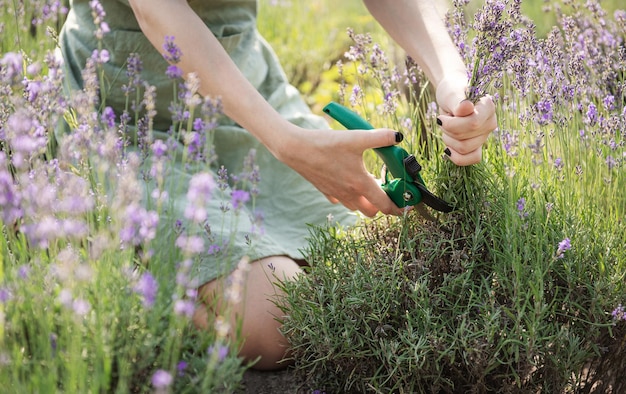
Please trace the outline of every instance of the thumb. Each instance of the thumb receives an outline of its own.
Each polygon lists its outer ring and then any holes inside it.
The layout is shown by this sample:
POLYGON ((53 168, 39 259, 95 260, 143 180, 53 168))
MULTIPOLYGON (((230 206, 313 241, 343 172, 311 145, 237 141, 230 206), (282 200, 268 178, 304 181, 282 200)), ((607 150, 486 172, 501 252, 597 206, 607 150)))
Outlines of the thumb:
POLYGON ((364 150, 372 148, 377 148, 395 145, 403 141, 404 137, 403 133, 390 129, 373 129, 366 132, 361 140, 360 147, 364 150))
POLYGON ((466 99, 464 99, 455 106, 452 111, 452 115, 456 117, 464 117, 472 115, 474 112, 474 105, 470 100, 466 99))

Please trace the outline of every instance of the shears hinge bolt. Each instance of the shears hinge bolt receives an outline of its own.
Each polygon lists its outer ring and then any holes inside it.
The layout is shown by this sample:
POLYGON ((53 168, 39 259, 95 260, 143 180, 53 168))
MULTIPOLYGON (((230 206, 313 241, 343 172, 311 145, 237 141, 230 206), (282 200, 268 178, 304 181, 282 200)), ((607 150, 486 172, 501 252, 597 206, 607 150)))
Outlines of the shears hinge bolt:
POLYGON ((403 198, 406 202, 410 201, 413 197, 412 193, 408 192, 404 192, 403 194, 403 198))

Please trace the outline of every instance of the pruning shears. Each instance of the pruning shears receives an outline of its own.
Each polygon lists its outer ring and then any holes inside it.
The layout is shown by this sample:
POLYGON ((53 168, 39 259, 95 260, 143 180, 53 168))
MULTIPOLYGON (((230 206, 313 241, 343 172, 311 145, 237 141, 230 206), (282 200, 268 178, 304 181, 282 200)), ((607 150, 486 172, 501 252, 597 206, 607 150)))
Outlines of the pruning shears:
MULTIPOLYGON (((408 154, 403 148, 394 145, 373 149, 383 161, 385 165, 384 176, 384 181, 381 186, 393 202, 399 207, 413 206, 422 202, 435 210, 447 213, 452 211, 454 207, 428 190, 420 174, 422 167, 417 161, 414 155, 408 154)), ((323 111, 348 129, 358 129, 363 130, 374 129, 373 126, 353 111, 335 102, 331 102, 324 107, 323 111)))

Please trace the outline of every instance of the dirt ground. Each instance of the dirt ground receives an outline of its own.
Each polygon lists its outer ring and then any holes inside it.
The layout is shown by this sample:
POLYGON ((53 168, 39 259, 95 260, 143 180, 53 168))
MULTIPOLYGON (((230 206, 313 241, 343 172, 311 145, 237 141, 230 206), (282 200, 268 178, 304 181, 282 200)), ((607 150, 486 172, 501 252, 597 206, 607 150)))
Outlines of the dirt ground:
POLYGON ((314 391, 307 387, 298 377, 292 368, 279 371, 262 371, 248 370, 245 372, 243 380, 245 387, 239 394, 308 394, 314 391))

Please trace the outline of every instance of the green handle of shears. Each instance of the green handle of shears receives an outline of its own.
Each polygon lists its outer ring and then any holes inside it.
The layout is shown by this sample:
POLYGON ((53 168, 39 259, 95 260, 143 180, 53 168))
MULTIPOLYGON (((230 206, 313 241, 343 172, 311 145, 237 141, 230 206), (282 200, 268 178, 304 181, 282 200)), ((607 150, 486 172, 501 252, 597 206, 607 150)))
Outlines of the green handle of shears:
MULTIPOLYGON (((385 147, 374 148, 374 150, 383 161, 388 171, 395 179, 389 181, 386 176, 385 182, 381 187, 398 207, 404 207, 418 204, 422 199, 422 194, 417 185, 414 184, 411 177, 406 170, 403 160, 409 156, 405 150, 397 146, 394 145, 385 147)), ((335 102, 332 102, 323 108, 324 112, 336 120, 348 129, 355 130, 367 130, 374 129, 373 126, 353 111, 335 102)), ((418 179, 422 181, 420 176, 418 174, 418 179)))
MULTIPOLYGON (((324 112, 336 120, 349 130, 369 130, 374 128, 370 123, 351 110, 335 102, 331 102, 323 108, 324 112)), ((374 151, 380 156, 388 170, 395 178, 410 179, 409 175, 404 168, 403 160, 410 155, 403 149, 397 146, 388 146, 386 147, 374 148, 374 151)))

